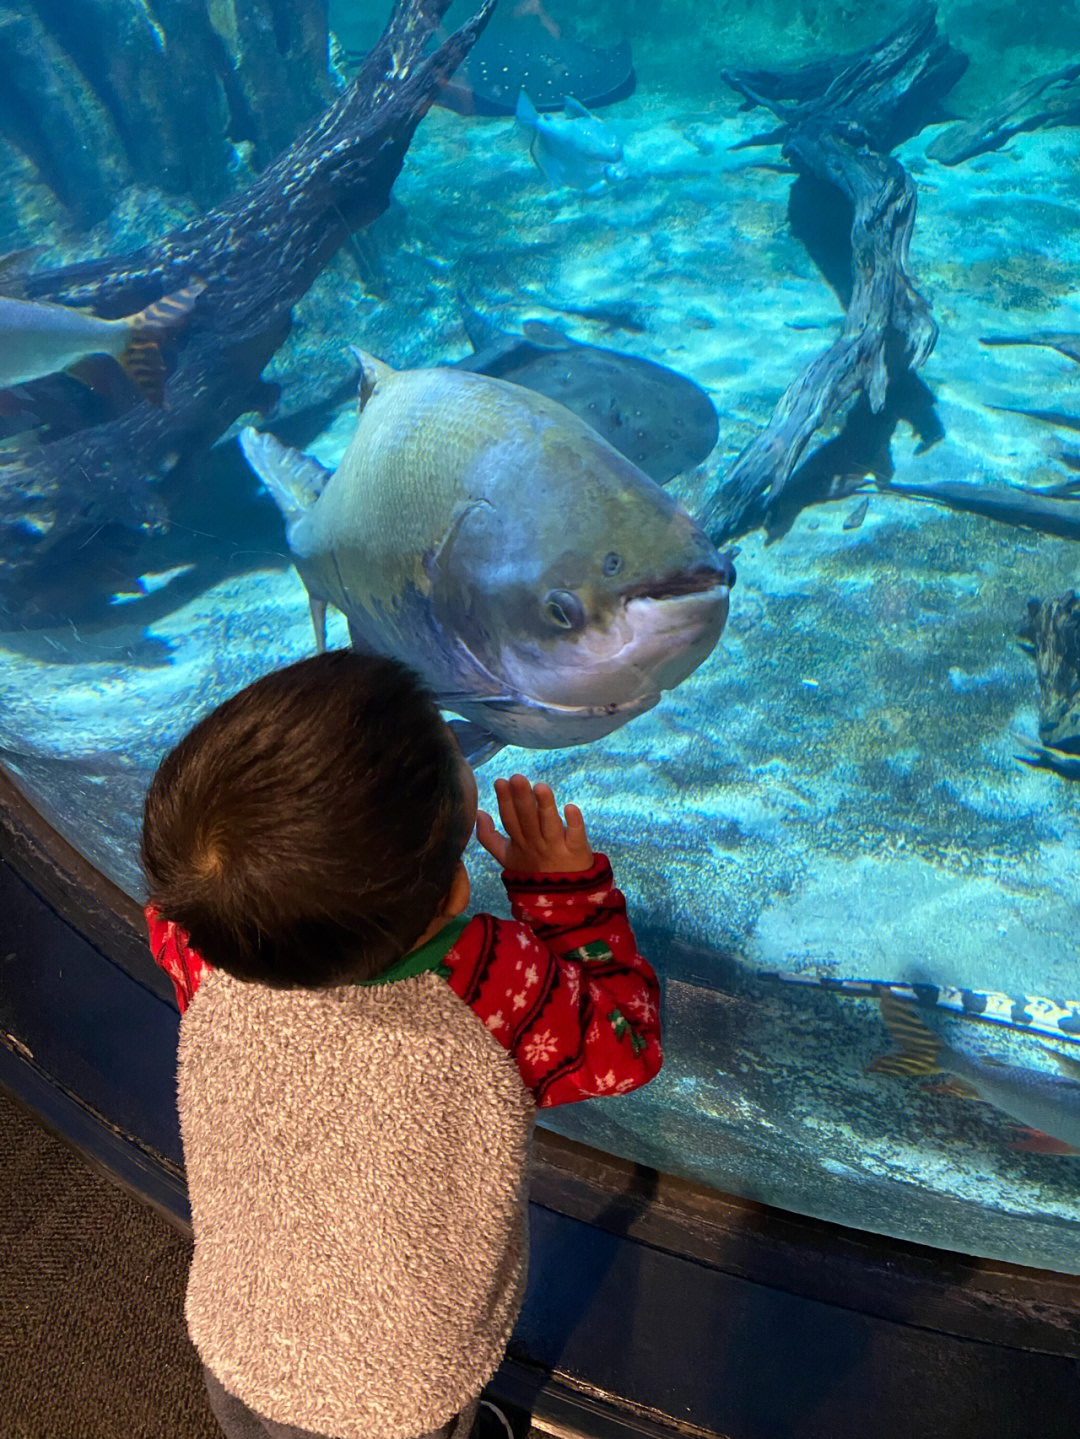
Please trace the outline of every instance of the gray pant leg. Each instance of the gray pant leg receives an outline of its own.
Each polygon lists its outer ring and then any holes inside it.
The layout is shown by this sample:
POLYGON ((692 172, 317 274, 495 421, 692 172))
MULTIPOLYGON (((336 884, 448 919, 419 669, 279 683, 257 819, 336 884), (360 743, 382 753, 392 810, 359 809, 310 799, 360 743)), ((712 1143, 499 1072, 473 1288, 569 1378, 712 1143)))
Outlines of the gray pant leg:
MULTIPOLYGON (((297 1427, 278 1423, 261 1417, 237 1398, 227 1392, 209 1369, 204 1364, 203 1373, 212 1412, 227 1439, 325 1439, 325 1437, 297 1427)), ((475 1400, 465 1406, 457 1417, 438 1429, 416 1439, 468 1439, 476 1414, 479 1400, 475 1400)))

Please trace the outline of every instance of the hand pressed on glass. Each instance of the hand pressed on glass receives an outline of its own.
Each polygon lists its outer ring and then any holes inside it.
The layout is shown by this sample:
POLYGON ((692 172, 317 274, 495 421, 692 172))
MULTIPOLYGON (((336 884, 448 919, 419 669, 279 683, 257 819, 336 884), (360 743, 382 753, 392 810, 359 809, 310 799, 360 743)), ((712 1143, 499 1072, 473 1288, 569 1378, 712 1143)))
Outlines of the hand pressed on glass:
POLYGON ((524 775, 516 774, 509 779, 495 780, 495 791, 505 836, 499 833, 490 814, 480 811, 477 818, 476 834, 479 842, 506 870, 555 873, 579 872, 590 868, 594 859, 580 808, 570 803, 565 808, 565 822, 558 810, 551 787, 544 783, 532 784, 524 775))

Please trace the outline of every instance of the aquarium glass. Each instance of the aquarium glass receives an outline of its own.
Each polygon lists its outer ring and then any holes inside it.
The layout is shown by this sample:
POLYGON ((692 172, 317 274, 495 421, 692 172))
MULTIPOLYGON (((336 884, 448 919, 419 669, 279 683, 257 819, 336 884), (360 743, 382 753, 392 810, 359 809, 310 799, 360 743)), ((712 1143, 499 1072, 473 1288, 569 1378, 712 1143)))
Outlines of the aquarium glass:
MULTIPOLYGON (((328 644, 391 649, 418 665, 446 706, 504 746, 477 766, 483 806, 496 776, 521 770, 581 806, 664 986, 665 1066, 642 1092, 544 1112, 541 1123, 599 1149, 754 1200, 884 1234, 1030 1265, 1080 1272, 1080 444, 1080 19, 1075 0, 898 6, 810 0, 691 4, 684 0, 501 0, 483 32, 472 0, 456 0, 430 37, 408 1, 110 0, 14 0, 0 29, 0 458, 0 764, 59 832, 136 900, 142 796, 159 759, 206 710, 269 670, 313 653, 324 599, 328 644), (353 461, 337 549, 303 520, 359 427, 357 389, 392 385, 405 372, 447 367, 451 379, 416 388, 402 464, 353 461), (422 639, 392 627, 404 584, 423 602, 451 574, 422 639), (574 442, 528 445, 522 434, 550 401, 568 407, 574 442), (497 380, 517 396, 475 454, 497 380)), ((477 905, 506 905, 493 864, 475 845, 469 859, 477 905)))

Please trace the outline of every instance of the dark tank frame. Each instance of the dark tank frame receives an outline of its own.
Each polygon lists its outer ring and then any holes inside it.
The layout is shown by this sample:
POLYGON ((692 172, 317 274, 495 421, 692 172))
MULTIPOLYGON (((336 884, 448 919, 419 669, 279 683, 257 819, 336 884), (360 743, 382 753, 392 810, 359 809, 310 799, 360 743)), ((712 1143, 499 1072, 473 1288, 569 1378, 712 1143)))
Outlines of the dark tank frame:
MULTIPOLYGON (((1080 1390, 1080 1278, 973 1259, 779 1211, 609 1156, 540 1129, 537 1138, 531 1206, 532 1278, 510 1352, 492 1387, 508 1402, 530 1412, 535 1431, 559 1436, 688 1433, 738 1439, 781 1439, 785 1436, 911 1439, 1074 1435, 1080 1390)), ((0 770, 0 1083, 96 1166, 186 1232, 189 1222, 174 1099, 174 1065, 178 1017, 169 982, 150 960, 138 906, 62 839, 0 770)))

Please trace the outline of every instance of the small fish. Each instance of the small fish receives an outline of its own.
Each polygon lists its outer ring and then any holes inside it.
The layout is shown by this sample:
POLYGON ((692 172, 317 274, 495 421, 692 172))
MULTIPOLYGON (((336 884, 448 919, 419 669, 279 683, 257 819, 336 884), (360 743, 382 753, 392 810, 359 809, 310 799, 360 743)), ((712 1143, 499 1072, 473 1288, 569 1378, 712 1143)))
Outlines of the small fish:
POLYGON ((1017 1121, 1028 1131, 1029 1138, 1015 1146, 1047 1153, 1080 1154, 1080 1066, 1076 1061, 1050 1050, 1064 1073, 1056 1075, 956 1052, 922 1022, 913 1006, 886 989, 879 994, 882 1016, 898 1049, 871 1062, 868 1072, 904 1077, 945 1073, 959 1080, 964 1089, 951 1089, 978 1097, 1017 1121))
POLYGON ((622 144, 607 125, 595 117, 576 100, 568 96, 564 103, 564 118, 540 115, 522 89, 517 102, 516 119, 529 138, 529 152, 534 162, 554 186, 577 189, 590 196, 598 196, 610 184, 626 177, 622 144))
POLYGON ((249 428, 240 434, 244 454, 283 512, 289 549, 309 594, 318 645, 323 645, 327 604, 345 614, 354 647, 394 656, 416 669, 446 709, 475 724, 471 754, 493 741, 543 749, 582 744, 606 734, 652 707, 708 657, 724 629, 734 571, 684 509, 570 411, 542 395, 487 376, 447 367, 396 372, 370 355, 354 350, 362 371, 358 428, 332 476, 314 461, 249 428))
POLYGON ((115 358, 145 400, 158 407, 163 404, 165 371, 158 341, 164 333, 186 322, 205 284, 196 280, 184 288, 125 318, 110 320, 57 304, 0 296, 0 390, 65 370, 74 370, 91 356, 106 355, 115 358))

